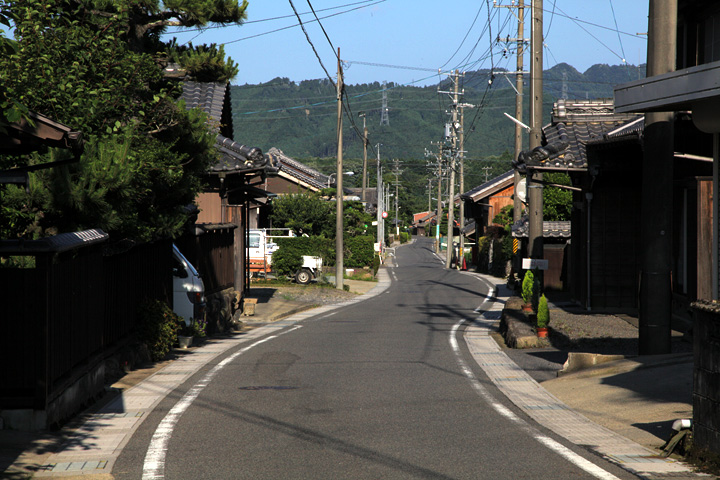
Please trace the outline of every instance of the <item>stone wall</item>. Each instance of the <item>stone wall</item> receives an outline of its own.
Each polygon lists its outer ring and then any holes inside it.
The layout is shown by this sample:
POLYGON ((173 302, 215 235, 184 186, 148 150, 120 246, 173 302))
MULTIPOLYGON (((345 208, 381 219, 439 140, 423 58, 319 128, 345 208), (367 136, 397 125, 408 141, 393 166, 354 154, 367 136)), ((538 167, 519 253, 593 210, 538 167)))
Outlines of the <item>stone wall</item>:
POLYGON ((233 288, 230 288, 208 295, 206 299, 207 304, 206 319, 208 323, 208 334, 226 332, 232 328, 234 315, 239 308, 240 293, 233 288))
POLYGON ((694 377, 693 400, 693 437, 695 446, 716 453, 720 454, 720 303, 700 300, 692 305, 695 316, 693 337, 694 341, 694 377))

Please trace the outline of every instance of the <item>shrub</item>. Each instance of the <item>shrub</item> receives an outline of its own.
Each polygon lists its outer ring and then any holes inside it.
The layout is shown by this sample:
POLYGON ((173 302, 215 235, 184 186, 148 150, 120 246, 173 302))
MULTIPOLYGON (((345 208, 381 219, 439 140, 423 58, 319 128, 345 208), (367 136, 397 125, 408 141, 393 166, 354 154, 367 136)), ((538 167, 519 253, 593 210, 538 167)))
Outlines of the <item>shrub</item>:
POLYGON ((378 272, 381 262, 379 254, 375 254, 373 260, 372 269, 373 267, 373 274, 376 276, 378 272))
POLYGON ((179 334, 185 336, 189 336, 202 338, 206 336, 207 323, 207 319, 194 319, 190 325, 185 325, 184 320, 180 317, 178 317, 180 321, 179 328, 179 334))
POLYGON ((550 321, 550 314, 547 300, 545 296, 546 295, 542 295, 539 300, 537 315, 537 328, 547 328, 550 321))
POLYGON ((181 323, 184 324, 183 319, 173 312, 167 304, 158 300, 150 300, 142 303, 139 309, 138 315, 137 334, 138 340, 146 345, 150 353, 152 360, 157 361, 162 360, 170 350, 172 346, 177 340, 177 336, 181 323))
POLYGON ((335 264, 335 240, 333 239, 320 236, 309 236, 307 237, 279 238, 276 240, 280 249, 273 254, 273 265, 275 261, 275 256, 278 252, 283 250, 291 252, 301 260, 303 255, 318 256, 322 258, 324 266, 331 266, 335 264))
POLYGON ((272 267, 275 272, 280 275, 292 275, 300 269, 302 265, 302 255, 298 250, 284 245, 274 252, 272 256, 272 267))
MULTIPOLYGON (((334 266, 336 258, 335 247, 335 239, 323 237, 295 237, 277 239, 279 248, 273 255, 273 270, 282 275, 292 275, 302 266, 302 255, 317 256, 323 258, 323 265, 329 267, 334 266)), ((344 237, 344 266, 354 268, 372 266, 374 254, 374 236, 344 237)))
POLYGON ((400 232, 400 242, 404 244, 405 243, 409 242, 410 238, 410 234, 407 232, 400 232))
POLYGON ((344 239, 344 264, 346 267, 359 268, 372 265, 375 253, 374 250, 374 237, 370 236, 359 236, 357 237, 349 237, 344 239))
POLYGON ((533 271, 529 270, 525 272, 525 274, 522 283, 522 297, 526 305, 527 304, 531 304, 534 294, 534 286, 535 284, 533 271))

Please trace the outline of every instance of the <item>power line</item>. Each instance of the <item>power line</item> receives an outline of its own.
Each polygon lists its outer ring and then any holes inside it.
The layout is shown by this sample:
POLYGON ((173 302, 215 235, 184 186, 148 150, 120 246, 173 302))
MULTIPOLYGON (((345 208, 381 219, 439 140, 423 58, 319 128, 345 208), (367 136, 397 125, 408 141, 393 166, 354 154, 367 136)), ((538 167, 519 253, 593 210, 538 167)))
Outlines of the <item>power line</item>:
POLYGON ((476 14, 472 23, 469 28, 460 44, 455 51, 451 56, 440 68, 444 68, 457 54, 464 44, 475 25, 480 14, 482 10, 482 6, 480 6, 476 14))
MULTIPOLYGON (((338 13, 336 15, 347 13, 362 8, 386 1, 387 0, 363 0, 357 2, 320 9, 316 10, 319 12, 323 12, 358 5, 362 6, 338 13), (369 3, 369 5, 361 5, 369 3)), ((234 23, 230 24, 224 24, 200 27, 194 28, 180 29, 168 32, 165 34, 178 34, 197 31, 201 32, 212 29, 216 29, 236 26, 239 24, 234 23)), ((242 22, 241 25, 245 25, 285 19, 291 18, 295 18, 295 15, 286 15, 257 20, 247 20, 242 22)), ((312 12, 304 12, 299 15, 308 15, 312 12)), ((298 25, 293 25, 285 28, 291 28, 298 25)), ((332 16, 322 17, 325 18, 329 18, 332 16)))
POLYGON ((437 72, 437 69, 424 68, 422 67, 404 66, 385 64, 368 62, 348 60, 346 61, 349 65, 356 64, 361 65, 378 67, 387 68, 391 68, 409 70, 424 71, 433 72, 437 72))
POLYGON ((305 35, 307 40, 311 47, 322 68, 325 72, 333 87, 337 88, 336 85, 331 76, 328 72, 321 59, 305 28, 299 15, 294 5, 292 0, 288 0, 291 6, 297 17, 299 23, 305 35))
POLYGON ((310 1, 311 0, 307 0, 307 2, 313 14, 325 36, 325 37, 329 44, 333 52, 337 59, 337 55, 335 52, 336 50, 325 29, 317 15, 310 1))
MULTIPOLYGON (((301 23, 279 28, 266 32, 221 43, 218 45, 226 45, 262 36, 297 27, 298 26, 302 26, 302 21, 301 23)), ((325 19, 330 18, 347 13, 364 8, 365 8, 381 3, 383 3, 387 0, 377 0, 374 2, 366 5, 362 5, 345 11, 332 14, 321 17, 321 19, 325 19)), ((313 20, 305 23, 313 23, 317 20, 313 20)))

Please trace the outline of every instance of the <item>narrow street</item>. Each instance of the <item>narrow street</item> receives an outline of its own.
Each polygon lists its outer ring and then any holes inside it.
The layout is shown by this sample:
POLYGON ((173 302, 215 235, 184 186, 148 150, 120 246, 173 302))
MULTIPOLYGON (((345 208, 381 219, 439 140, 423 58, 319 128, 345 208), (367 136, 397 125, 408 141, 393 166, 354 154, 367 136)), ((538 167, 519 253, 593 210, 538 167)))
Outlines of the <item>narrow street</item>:
POLYGON ((124 448, 113 469, 115 479, 163 478, 174 479, 383 478, 526 479, 635 478, 631 474, 545 431, 507 401, 472 359, 462 338, 463 320, 474 319, 489 290, 479 277, 443 269, 429 239, 421 238, 414 244, 397 249, 396 265, 388 270, 392 283, 386 291, 367 300, 317 315, 232 350, 212 361, 155 408, 124 448), (561 455, 541 442, 533 432, 541 432, 570 453, 561 455))

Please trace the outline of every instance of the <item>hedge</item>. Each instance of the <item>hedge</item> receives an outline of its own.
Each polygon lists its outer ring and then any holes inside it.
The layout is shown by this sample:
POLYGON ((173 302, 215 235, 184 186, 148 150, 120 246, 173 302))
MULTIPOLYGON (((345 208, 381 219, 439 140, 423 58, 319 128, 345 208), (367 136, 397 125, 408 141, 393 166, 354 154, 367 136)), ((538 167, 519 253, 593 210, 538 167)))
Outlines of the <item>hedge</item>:
MULTIPOLYGON (((298 261, 301 261, 303 255, 322 257, 324 266, 334 266, 336 260, 335 239, 317 236, 285 238, 276 239, 279 247, 273 256, 273 268, 281 274, 293 274, 292 268, 296 267, 298 261)), ((344 242, 344 267, 359 268, 366 266, 372 266, 374 254, 374 236, 360 236, 356 237, 345 237, 344 242)))

